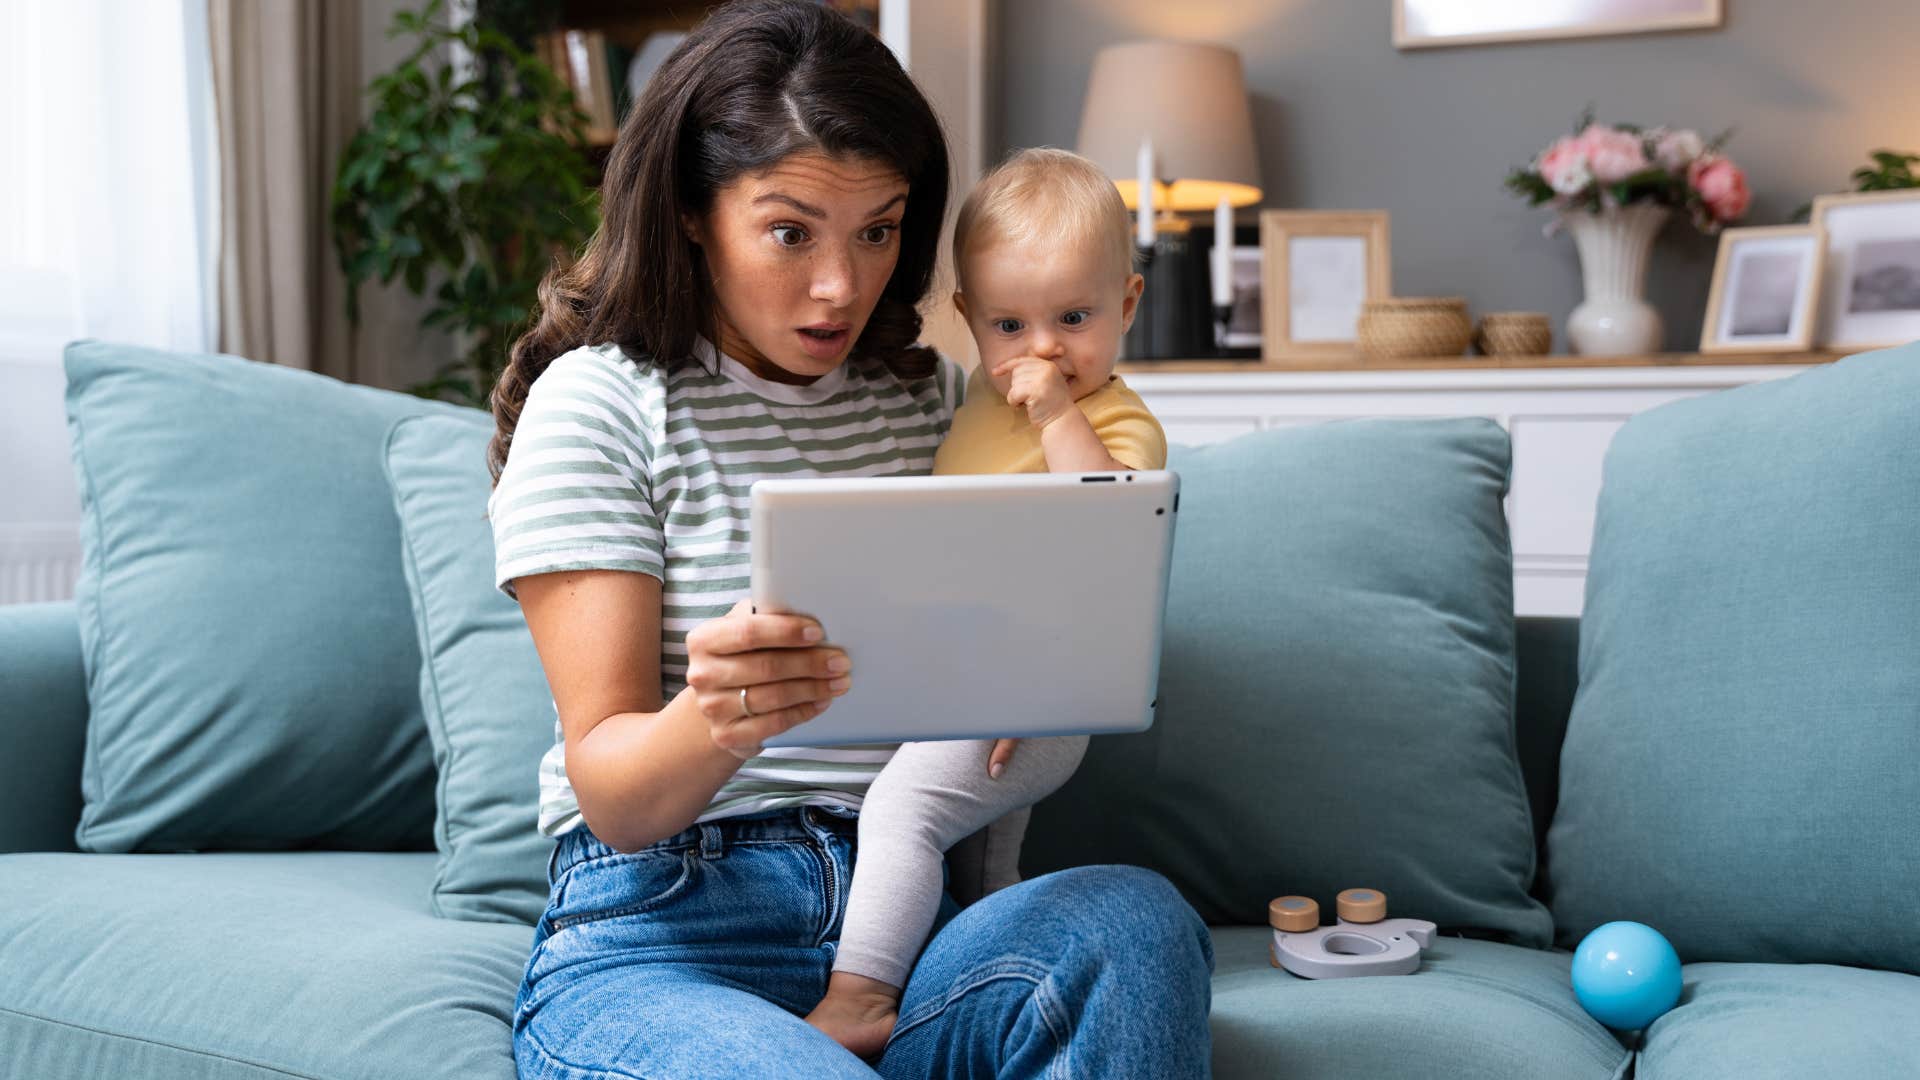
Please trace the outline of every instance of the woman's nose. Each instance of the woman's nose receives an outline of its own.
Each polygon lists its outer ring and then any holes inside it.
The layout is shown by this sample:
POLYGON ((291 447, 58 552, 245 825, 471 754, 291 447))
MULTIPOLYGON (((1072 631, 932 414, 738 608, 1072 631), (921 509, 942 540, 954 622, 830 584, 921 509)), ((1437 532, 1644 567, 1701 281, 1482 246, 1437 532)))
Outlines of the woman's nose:
POLYGON ((823 253, 814 264, 810 293, 810 299, 838 308, 850 306, 854 298, 854 278, 852 262, 846 253, 823 253))

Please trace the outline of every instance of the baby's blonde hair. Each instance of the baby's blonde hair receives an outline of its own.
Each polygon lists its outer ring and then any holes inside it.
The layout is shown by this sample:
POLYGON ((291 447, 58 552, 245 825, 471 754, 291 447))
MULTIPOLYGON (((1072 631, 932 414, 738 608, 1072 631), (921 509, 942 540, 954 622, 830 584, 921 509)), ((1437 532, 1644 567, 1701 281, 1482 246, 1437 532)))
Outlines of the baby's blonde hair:
POLYGON ((1073 245, 1098 245, 1117 274, 1132 274, 1135 258, 1129 214, 1112 180, 1093 162, 1077 154, 1054 148, 1031 148, 1018 151, 983 177, 967 196, 957 216, 952 243, 953 262, 963 290, 967 252, 1002 241, 1028 242, 1045 237, 1073 245))

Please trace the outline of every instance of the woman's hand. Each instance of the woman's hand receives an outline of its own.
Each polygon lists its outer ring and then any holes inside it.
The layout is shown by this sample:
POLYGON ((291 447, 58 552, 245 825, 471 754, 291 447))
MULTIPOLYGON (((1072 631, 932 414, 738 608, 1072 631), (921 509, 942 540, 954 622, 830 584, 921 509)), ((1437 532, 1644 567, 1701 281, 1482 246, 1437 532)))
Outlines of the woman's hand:
POLYGON ((818 715, 849 688, 848 661, 843 650, 818 645, 825 633, 816 619, 798 615, 754 614, 749 600, 742 600, 726 615, 702 624, 688 634, 689 664, 686 683, 696 698, 698 710, 708 721, 712 742, 743 760, 760 754, 764 741, 818 715))

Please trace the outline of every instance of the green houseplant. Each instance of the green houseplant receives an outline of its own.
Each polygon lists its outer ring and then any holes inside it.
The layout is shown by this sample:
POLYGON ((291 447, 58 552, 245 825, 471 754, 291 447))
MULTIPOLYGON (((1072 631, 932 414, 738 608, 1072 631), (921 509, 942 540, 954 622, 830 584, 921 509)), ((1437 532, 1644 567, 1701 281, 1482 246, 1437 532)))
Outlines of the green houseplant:
POLYGON ((388 284, 399 276, 416 296, 436 288, 422 325, 449 330, 463 353, 410 392, 483 408, 514 341, 535 311, 538 283, 556 258, 571 259, 597 228, 599 213, 585 137, 586 119, 560 77, 499 30, 479 20, 449 27, 439 0, 421 10, 396 13, 387 36, 414 35, 418 40, 403 62, 368 85, 374 109, 343 152, 330 201, 334 248, 348 282, 347 317, 358 323, 358 287, 371 278, 388 284), (457 47, 472 62, 465 74, 447 60, 457 47))

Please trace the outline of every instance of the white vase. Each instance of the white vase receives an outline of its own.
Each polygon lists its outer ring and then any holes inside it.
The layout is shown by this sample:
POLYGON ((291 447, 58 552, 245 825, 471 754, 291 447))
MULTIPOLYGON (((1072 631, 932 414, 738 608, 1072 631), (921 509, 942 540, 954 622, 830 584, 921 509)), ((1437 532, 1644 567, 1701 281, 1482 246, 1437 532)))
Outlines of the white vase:
POLYGON ((1647 260, 1654 238, 1671 215, 1667 207, 1643 203, 1599 213, 1567 213, 1562 220, 1573 236, 1583 270, 1585 300, 1568 316, 1567 337, 1575 354, 1592 356, 1642 355, 1659 352, 1663 337, 1663 323, 1658 311, 1642 298, 1647 260))

